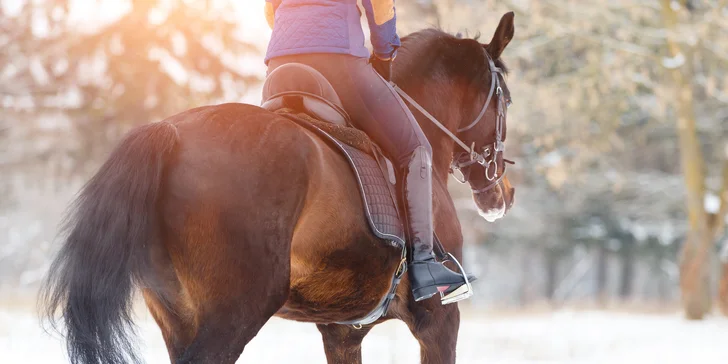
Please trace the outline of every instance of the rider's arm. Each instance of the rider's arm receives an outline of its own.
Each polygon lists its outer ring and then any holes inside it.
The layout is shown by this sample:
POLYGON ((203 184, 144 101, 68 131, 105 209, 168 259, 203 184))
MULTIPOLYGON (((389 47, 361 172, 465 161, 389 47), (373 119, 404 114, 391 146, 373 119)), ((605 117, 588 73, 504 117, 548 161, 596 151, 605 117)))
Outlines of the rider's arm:
POLYGON ((280 4, 281 0, 264 0, 266 1, 265 6, 265 16, 269 26, 272 29, 274 25, 275 11, 278 7, 280 4))
POLYGON ((396 49, 400 47, 401 43, 396 28, 396 16, 394 0, 362 0, 362 4, 365 10, 370 30, 371 41, 374 52, 378 59, 388 60, 395 55, 396 49))

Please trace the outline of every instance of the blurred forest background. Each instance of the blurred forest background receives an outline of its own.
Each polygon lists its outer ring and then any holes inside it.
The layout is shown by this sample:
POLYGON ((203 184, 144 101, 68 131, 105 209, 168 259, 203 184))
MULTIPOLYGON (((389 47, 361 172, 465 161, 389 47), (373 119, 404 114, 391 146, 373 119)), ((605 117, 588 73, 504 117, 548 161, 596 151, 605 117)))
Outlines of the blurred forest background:
MULTIPOLYGON (((466 264, 478 277, 475 296, 467 303, 475 308, 580 305, 607 307, 620 304, 681 305, 687 317, 698 318, 721 310, 728 315, 728 247, 725 224, 728 207, 728 8, 726 0, 578 1, 397 0, 400 36, 428 26, 472 36, 479 32, 487 43, 504 11, 516 12, 516 36, 503 55, 511 71, 508 82, 515 104, 509 109, 507 155, 518 162, 509 175, 517 188, 516 203, 509 216, 490 224, 478 217, 468 189, 453 181, 452 187, 466 238, 466 264)), ((129 128, 205 104, 237 101, 257 104, 265 68, 262 59, 270 32, 263 17, 263 0, 0 0, 0 293, 33 292, 58 246, 54 241, 62 213, 73 196, 129 128)))

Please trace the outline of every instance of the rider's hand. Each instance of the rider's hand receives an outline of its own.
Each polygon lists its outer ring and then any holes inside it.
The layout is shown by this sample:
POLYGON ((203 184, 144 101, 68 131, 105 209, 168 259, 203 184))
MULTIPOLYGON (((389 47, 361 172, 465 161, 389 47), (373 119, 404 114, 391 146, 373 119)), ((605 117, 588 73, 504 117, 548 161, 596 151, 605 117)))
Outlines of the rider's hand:
POLYGON ((394 52, 392 57, 386 57, 386 59, 383 59, 373 54, 372 54, 370 58, 370 62, 372 66, 376 71, 378 73, 387 81, 391 81, 392 66, 392 62, 394 59, 394 52))

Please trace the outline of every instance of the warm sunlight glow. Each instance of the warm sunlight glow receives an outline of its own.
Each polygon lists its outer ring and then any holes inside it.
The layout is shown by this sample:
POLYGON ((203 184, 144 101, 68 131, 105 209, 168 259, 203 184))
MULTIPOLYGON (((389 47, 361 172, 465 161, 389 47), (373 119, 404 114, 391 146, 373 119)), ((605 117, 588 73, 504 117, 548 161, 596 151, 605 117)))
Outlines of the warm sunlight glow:
MULTIPOLYGON (((240 29, 239 34, 241 38, 265 48, 271 33, 266 21, 264 13, 265 0, 217 0, 210 3, 214 7, 231 5, 234 10, 234 17, 237 21, 240 29)), ((112 22, 130 10, 130 1, 106 0, 93 1, 83 0, 71 0, 71 16, 68 20, 79 28, 85 30, 92 30, 99 26, 112 22)), ((1 0, 4 10, 11 12, 22 4, 22 0, 1 0)), ((189 3, 196 2, 203 4, 210 0, 175 0, 189 3)))
POLYGON ((270 36, 271 32, 265 18, 264 12, 265 0, 246 0, 242 1, 228 0, 232 2, 240 21, 240 26, 244 39, 248 40, 257 44, 266 45, 270 36))

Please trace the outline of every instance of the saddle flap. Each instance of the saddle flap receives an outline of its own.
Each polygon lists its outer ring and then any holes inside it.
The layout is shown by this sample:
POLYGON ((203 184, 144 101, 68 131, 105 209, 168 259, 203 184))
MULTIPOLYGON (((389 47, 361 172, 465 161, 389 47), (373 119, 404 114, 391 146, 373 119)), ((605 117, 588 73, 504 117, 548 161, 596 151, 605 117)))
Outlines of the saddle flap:
POLYGON ((343 127, 311 120, 309 116, 292 114, 288 109, 282 109, 277 112, 318 135, 324 140, 336 147, 349 163, 356 179, 363 202, 366 217, 373 232, 377 237, 389 241, 395 246, 404 248, 405 240, 404 227, 400 219, 400 215, 395 186, 396 180, 394 169, 390 167, 390 163, 378 147, 361 131, 351 127, 343 127))

